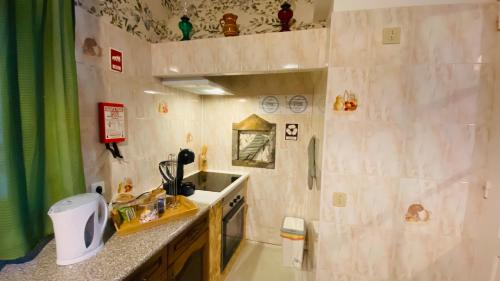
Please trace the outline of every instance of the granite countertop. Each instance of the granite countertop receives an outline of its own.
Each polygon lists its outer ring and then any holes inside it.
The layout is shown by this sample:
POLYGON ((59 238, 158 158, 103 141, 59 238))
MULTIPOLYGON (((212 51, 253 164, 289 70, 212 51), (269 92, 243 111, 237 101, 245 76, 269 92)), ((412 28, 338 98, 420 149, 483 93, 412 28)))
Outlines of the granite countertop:
POLYGON ((21 281, 22 280, 52 280, 57 281, 70 280, 74 281, 83 280, 91 280, 95 281, 102 280, 120 280, 126 277, 145 262, 159 250, 166 246, 170 242, 179 234, 193 223, 195 220, 208 212, 209 205, 197 203, 199 210, 196 215, 173 220, 169 223, 136 233, 123 236, 113 235, 105 244, 102 250, 95 256, 77 264, 62 266, 56 265, 56 249, 54 240, 50 241, 44 248, 36 258, 29 262, 21 264, 5 266, 0 273, 0 280, 6 281, 11 280, 21 281))

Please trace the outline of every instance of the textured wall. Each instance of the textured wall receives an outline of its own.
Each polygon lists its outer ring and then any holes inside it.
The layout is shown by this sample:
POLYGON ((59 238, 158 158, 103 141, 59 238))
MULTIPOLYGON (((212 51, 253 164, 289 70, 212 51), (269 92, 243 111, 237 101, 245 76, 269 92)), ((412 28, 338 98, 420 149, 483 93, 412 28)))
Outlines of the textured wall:
MULTIPOLYGON (((161 179, 157 165, 161 161, 166 159, 168 153, 177 153, 180 147, 188 147, 198 151, 201 134, 199 124, 201 120, 201 97, 165 87, 151 76, 150 44, 108 23, 105 19, 90 15, 78 7, 76 13, 76 52, 79 92, 82 147, 85 175, 87 186, 93 182, 104 180, 107 187, 107 199, 111 197, 111 189, 115 194, 119 183, 126 177, 132 178, 136 194, 160 185, 161 179), (126 160, 122 161, 115 160, 99 141, 97 114, 97 103, 102 101, 122 103, 126 104, 127 141, 118 145, 126 160), (109 50, 110 46, 124 52, 124 73, 111 72, 109 65, 109 50), (98 56, 98 50, 94 48, 95 55, 84 54, 83 47, 86 38, 94 38, 102 53, 98 56), (157 110, 160 102, 169 105, 168 114, 160 114, 157 110), (145 89, 164 93, 159 95, 144 94, 145 89), (187 133, 193 134, 193 141, 189 143, 185 142, 187 133)), ((190 165, 189 169, 194 169, 195 165, 190 165)))
MULTIPOLYGON (((171 41, 178 41, 182 37, 178 25, 180 18, 184 13, 184 1, 178 0, 113 0, 109 1, 99 0, 75 0, 75 5, 82 8, 91 14, 101 17, 112 24, 150 42, 171 41)), ((262 0, 254 1, 232 0, 228 1, 222 0, 190 0, 188 4, 187 12, 194 26, 192 38, 209 38, 223 36, 219 21, 224 13, 231 12, 239 16, 238 23, 242 34, 249 34, 279 31, 279 22, 277 14, 283 1, 279 0, 262 0)), ((324 20, 315 22, 313 18, 314 9, 313 0, 291 0, 295 21, 291 29, 304 29, 324 27, 326 23, 324 20)))
POLYGON ((478 261, 475 249, 474 233, 464 228, 469 221, 481 215, 467 201, 472 196, 480 196, 482 173, 486 157, 485 151, 488 140, 488 121, 490 117, 493 92, 496 13, 495 4, 476 5, 472 4, 384 9, 334 13, 332 17, 332 43, 328 85, 327 109, 333 104, 335 96, 350 88, 358 95, 359 105, 358 111, 349 113, 336 113, 328 109, 325 121, 325 149, 324 154, 318 275, 318 280, 451 280, 458 281, 478 280, 471 273, 471 269, 478 261), (406 223, 404 217, 411 203, 420 203, 432 213, 428 222, 406 223), (382 27, 400 26, 402 30, 401 45, 381 45, 382 27), (334 207, 332 200, 334 191, 347 193, 347 206, 343 208, 334 207))

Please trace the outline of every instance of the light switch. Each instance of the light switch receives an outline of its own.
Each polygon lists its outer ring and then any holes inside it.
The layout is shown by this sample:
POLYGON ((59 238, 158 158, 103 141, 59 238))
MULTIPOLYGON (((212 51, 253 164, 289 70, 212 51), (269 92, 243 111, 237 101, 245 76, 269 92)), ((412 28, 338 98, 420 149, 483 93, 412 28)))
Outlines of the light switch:
POLYGON ((401 30, 401 28, 399 27, 395 27, 391 28, 384 28, 383 31, 383 44, 400 44, 401 30))
POLYGON ((334 207, 345 207, 346 205, 347 197, 346 193, 336 192, 334 192, 333 195, 333 203, 334 207))

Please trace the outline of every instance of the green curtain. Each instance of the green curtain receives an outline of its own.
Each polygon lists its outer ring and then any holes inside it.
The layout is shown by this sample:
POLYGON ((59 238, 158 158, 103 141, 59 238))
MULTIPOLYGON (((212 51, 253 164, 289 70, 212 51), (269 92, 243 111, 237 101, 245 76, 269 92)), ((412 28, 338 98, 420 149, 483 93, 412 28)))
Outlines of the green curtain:
POLYGON ((47 214, 49 207, 58 200, 85 191, 80 141, 76 66, 74 54, 74 13, 73 0, 0 0, 0 238, 0 260, 16 259, 25 255, 43 238, 52 233, 52 225, 47 214))

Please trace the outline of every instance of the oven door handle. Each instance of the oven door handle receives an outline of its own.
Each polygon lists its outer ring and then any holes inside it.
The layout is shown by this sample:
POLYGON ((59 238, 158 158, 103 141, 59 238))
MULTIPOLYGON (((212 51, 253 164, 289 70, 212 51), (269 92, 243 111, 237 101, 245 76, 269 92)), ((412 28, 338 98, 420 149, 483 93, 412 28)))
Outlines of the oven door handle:
POLYGON ((223 221, 224 223, 228 223, 233 217, 243 209, 242 207, 245 203, 245 199, 244 197, 239 201, 238 201, 234 207, 224 216, 223 221))

